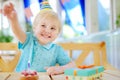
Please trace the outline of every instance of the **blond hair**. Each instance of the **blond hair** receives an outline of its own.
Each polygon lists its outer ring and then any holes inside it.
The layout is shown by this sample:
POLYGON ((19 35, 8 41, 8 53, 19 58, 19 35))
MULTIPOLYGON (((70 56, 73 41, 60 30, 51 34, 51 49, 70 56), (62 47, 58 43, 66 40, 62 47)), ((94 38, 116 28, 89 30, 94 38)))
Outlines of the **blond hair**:
POLYGON ((34 28, 39 25, 39 22, 42 21, 43 21, 48 18, 54 19, 54 22, 55 20, 58 28, 59 26, 59 32, 61 32, 62 28, 61 20, 60 19, 58 15, 57 16, 57 12, 56 14, 53 10, 48 9, 50 10, 45 10, 47 9, 43 10, 42 10, 38 13, 33 22, 33 28, 34 28))

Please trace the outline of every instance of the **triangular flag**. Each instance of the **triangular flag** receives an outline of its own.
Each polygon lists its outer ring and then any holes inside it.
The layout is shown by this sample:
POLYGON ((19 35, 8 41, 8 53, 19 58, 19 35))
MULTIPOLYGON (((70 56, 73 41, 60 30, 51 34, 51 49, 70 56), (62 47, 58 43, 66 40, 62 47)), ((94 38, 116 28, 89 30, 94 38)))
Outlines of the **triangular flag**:
POLYGON ((25 16, 28 18, 26 19, 30 19, 33 15, 31 10, 30 7, 26 7, 28 8, 25 8, 25 16))

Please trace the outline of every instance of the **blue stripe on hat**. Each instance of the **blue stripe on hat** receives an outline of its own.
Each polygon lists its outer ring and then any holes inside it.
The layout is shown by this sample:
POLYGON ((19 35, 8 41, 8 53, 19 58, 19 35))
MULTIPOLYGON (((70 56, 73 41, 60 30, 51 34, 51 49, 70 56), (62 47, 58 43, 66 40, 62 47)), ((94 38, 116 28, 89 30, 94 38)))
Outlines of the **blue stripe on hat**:
POLYGON ((46 9, 52 9, 48 2, 49 1, 43 1, 41 4, 40 10, 41 8, 41 10, 46 9))

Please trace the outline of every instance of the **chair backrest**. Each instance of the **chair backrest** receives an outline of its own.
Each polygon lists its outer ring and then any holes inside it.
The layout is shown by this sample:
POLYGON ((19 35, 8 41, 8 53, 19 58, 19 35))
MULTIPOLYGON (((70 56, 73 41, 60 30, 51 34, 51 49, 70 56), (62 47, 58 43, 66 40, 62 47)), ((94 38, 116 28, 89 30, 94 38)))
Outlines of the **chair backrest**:
POLYGON ((0 43, 0 54, 1 52, 0 57, 0 71, 5 72, 9 72, 14 71, 15 68, 20 56, 20 52, 18 48, 16 43, 0 43), (2 56, 10 56, 9 51, 15 51, 15 54, 13 59, 7 62, 5 60, 5 58, 4 60, 2 56), (5 51, 9 53, 5 55, 2 53, 5 52, 5 51))
MULTIPOLYGON (((60 45, 66 50, 70 52, 70 57, 72 57, 72 53, 73 55, 72 51, 77 50, 82 50, 82 52, 79 56, 75 61, 76 65, 78 66, 82 64, 90 52, 91 51, 95 53, 93 53, 94 55, 94 65, 98 66, 101 65, 102 65, 106 68, 104 69, 110 69, 115 70, 115 68, 109 64, 107 59, 106 52, 106 47, 105 42, 102 42, 98 43, 59 43, 59 45, 60 45), (101 63, 102 60, 102 64, 101 63)), ((0 70, 3 72, 10 72, 14 71, 15 68, 17 63, 18 63, 19 58, 20 56, 20 52, 17 46, 19 46, 15 43, 0 43, 0 50, 1 52, 4 51, 9 51, 13 50, 11 51, 16 51, 16 54, 12 60, 8 62, 4 61, 5 60, 1 57, 1 53, 0 55, 0 70)))
POLYGON ((75 61, 76 65, 78 66, 82 64, 85 60, 87 56, 88 56, 91 51, 93 52, 93 56, 94 60, 93 58, 94 64, 95 66, 99 66, 102 65, 106 68, 104 69, 116 69, 114 67, 109 64, 107 59, 106 52, 106 46, 105 42, 102 42, 98 43, 60 43, 60 44, 65 50, 69 51, 70 55, 71 58, 73 53, 71 53, 75 50, 81 50, 82 52, 75 61))

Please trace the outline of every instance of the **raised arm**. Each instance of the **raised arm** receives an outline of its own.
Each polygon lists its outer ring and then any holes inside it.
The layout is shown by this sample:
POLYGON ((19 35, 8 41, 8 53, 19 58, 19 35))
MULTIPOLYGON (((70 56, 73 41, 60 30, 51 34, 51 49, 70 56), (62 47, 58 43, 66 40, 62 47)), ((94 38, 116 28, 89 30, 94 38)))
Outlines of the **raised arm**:
POLYGON ((15 35, 21 43, 24 43, 26 39, 26 35, 24 31, 22 29, 19 23, 16 11, 14 8, 13 4, 9 2, 10 3, 6 2, 8 3, 5 3, 2 10, 2 14, 3 14, 8 18, 8 22, 9 21, 12 28, 12 30, 15 35))

